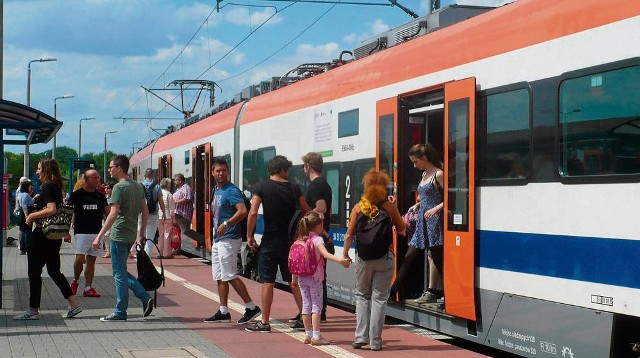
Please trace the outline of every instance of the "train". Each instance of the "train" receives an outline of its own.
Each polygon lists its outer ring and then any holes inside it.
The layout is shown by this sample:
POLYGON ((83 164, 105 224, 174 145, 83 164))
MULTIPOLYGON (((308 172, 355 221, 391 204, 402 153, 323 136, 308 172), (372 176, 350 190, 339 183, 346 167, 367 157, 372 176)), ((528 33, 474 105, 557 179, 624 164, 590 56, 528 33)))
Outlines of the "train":
MULTIPOLYGON (((524 357, 633 357, 640 341, 640 226, 636 221, 640 212, 640 2, 625 0, 519 0, 494 9, 453 4, 375 38, 356 50, 352 60, 340 59, 300 79, 278 78, 276 86, 256 85, 230 103, 212 108, 179 127, 173 127, 131 156, 131 174, 140 181, 145 168, 157 170, 157 178, 183 173, 194 190, 195 205, 192 228, 207 244, 198 254, 205 257, 211 242, 209 210, 211 190, 215 183, 209 170, 212 156, 227 157, 233 182, 248 194, 257 182, 267 178, 267 163, 275 154, 287 156, 294 164, 288 177, 304 189, 307 183, 300 157, 310 151, 322 153, 325 162, 324 175, 333 190, 330 234, 340 252, 350 212, 362 195, 362 175, 372 167, 387 173, 391 179, 389 193, 402 213, 414 204, 421 173, 414 169, 406 154, 413 144, 429 142, 442 154, 445 183, 444 299, 434 304, 411 304, 422 292, 429 269, 421 257, 399 297, 387 307, 387 315, 405 322, 524 357)), ((334 303, 354 307, 353 276, 334 263, 328 263, 328 296, 334 303)), ((407 242, 399 236, 394 240, 396 267, 401 265, 407 242)))

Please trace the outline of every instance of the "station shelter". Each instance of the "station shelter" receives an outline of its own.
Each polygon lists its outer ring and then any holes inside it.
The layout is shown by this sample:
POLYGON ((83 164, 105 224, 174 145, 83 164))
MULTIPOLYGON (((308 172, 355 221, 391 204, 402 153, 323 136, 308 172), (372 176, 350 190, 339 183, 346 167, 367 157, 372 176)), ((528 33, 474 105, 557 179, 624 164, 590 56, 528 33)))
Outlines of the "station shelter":
MULTIPOLYGON (((7 198, 10 188, 8 188, 8 179, 5 175, 4 160, 4 145, 28 145, 46 143, 50 141, 61 127, 63 123, 48 115, 31 107, 11 101, 0 99, 0 177, 3 178, 3 197, 0 201, 0 213, 2 220, 2 240, 0 240, 0 284, 3 283, 3 250, 6 240, 6 233, 8 217, 8 203, 7 198), (5 137, 5 129, 7 133, 5 137)), ((2 289, 0 289, 0 308, 2 308, 2 289)))

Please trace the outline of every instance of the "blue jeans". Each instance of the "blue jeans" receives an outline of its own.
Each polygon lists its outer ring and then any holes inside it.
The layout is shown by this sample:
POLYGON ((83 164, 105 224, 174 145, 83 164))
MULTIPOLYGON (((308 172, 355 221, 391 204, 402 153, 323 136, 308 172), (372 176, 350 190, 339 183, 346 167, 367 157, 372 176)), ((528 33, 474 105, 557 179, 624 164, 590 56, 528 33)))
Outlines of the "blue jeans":
POLYGON ((127 257, 133 244, 118 241, 110 240, 110 250, 112 261, 112 269, 115 282, 116 292, 116 306, 114 312, 117 317, 127 318, 127 311, 129 300, 129 289, 131 289, 136 297, 141 300, 143 304, 147 302, 150 297, 141 284, 127 270, 127 257))

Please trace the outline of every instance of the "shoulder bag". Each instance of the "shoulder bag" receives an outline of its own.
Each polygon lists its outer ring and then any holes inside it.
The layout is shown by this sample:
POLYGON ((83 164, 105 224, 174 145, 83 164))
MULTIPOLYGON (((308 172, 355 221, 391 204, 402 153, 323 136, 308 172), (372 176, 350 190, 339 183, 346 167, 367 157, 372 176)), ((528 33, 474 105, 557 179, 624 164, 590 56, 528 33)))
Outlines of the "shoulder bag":
POLYGON ((56 205, 56 213, 49 217, 43 218, 38 220, 44 234, 47 239, 56 240, 61 239, 70 233, 71 222, 74 211, 74 206, 61 203, 56 205))

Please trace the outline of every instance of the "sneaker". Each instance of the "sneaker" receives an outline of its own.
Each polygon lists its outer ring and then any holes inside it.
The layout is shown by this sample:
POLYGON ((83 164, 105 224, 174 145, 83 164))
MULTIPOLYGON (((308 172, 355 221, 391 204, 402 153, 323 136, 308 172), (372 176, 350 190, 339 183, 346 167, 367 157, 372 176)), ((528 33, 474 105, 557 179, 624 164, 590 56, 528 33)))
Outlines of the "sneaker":
POLYGON ((296 316, 288 320, 290 324, 291 323, 296 323, 296 322, 301 320, 301 313, 298 313, 296 316))
POLYGON ((14 320, 38 320, 39 318, 39 312, 35 312, 28 310, 18 315, 14 316, 14 320))
POLYGON ((100 320, 102 322, 113 322, 126 321, 127 319, 128 318, 118 316, 113 313, 110 314, 104 317, 101 317, 100 320))
POLYGON ((143 303, 143 317, 147 317, 148 316, 152 313, 154 306, 154 302, 155 302, 153 298, 149 298, 146 302, 147 303, 143 303))
POLYGON ((74 296, 76 295, 79 284, 78 281, 74 279, 70 284, 71 289, 72 293, 74 296))
POLYGON ((326 340, 322 338, 321 338, 317 340, 311 339, 311 345, 313 346, 317 346, 330 345, 331 343, 331 341, 326 340))
POLYGON ((75 306, 77 307, 69 308, 66 314, 62 316, 64 317, 62 318, 72 318, 74 317, 81 312, 82 312, 82 308, 79 306, 75 306))
POLYGON ((304 344, 311 344, 311 337, 307 336, 306 335, 303 341, 304 344))
POLYGON ((101 296, 93 287, 88 290, 85 290, 83 294, 84 297, 101 297, 101 296))
POLYGON ((351 346, 355 349, 361 349, 369 343, 363 342, 353 342, 351 346))
POLYGON ((245 327, 245 330, 249 332, 270 333, 271 331, 270 326, 269 324, 265 324, 261 321, 257 321, 254 325, 252 325, 245 327))
POLYGON ((250 309, 246 308, 243 317, 238 320, 237 323, 240 324, 244 324, 249 322, 255 319, 261 314, 261 310, 257 305, 254 309, 250 309))
POLYGON ((417 299, 413 300, 413 302, 418 304, 427 303, 435 303, 437 300, 437 296, 432 293, 428 291, 425 291, 422 296, 417 299))
POLYGON ((302 320, 299 320, 294 323, 294 324, 290 326, 291 329, 300 331, 304 331, 304 324, 302 320))
POLYGON ((208 318, 204 319, 204 322, 211 323, 227 323, 231 321, 231 316, 229 312, 226 314, 222 314, 220 310, 218 310, 214 315, 208 318))

